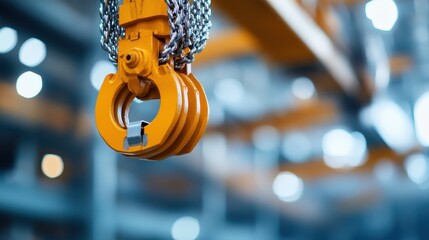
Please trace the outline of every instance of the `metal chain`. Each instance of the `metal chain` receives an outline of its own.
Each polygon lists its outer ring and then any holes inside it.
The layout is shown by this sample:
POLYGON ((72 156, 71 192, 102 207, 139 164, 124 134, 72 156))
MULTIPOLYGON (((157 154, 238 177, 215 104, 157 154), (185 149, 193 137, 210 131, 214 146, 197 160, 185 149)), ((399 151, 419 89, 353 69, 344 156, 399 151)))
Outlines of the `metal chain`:
MULTIPOLYGON (((194 61, 196 53, 200 53, 204 48, 208 39, 211 26, 211 22, 210 20, 211 14, 210 5, 212 0, 194 0, 190 6, 189 0, 165 0, 165 1, 169 7, 169 16, 177 16, 181 14, 185 15, 174 19, 178 21, 182 20, 181 25, 183 26, 184 32, 177 32, 175 28, 171 27, 171 36, 178 34, 181 38, 178 41, 172 38, 164 50, 172 55, 174 60, 174 67, 177 69, 181 69, 186 64, 191 63, 194 61), (169 49, 169 44, 173 45, 176 44, 183 47, 169 49), (174 7, 175 2, 177 2, 183 7, 178 9, 174 7)), ((160 56, 163 56, 161 63, 167 62, 168 58, 163 52, 160 56)))
POLYGON ((190 26, 187 31, 188 36, 184 36, 189 38, 189 43, 188 47, 189 51, 186 53, 181 52, 180 56, 174 59, 176 69, 181 69, 185 64, 192 63, 195 57, 194 55, 201 52, 204 48, 209 37, 209 31, 211 27, 211 23, 210 19, 211 15, 211 11, 210 7, 211 1, 209 0, 194 0, 190 9, 189 19, 187 22, 190 26))
POLYGON ((117 63, 118 47, 118 42, 120 37, 125 38, 125 32, 124 28, 119 25, 119 13, 118 0, 108 0, 108 3, 106 3, 106 0, 100 0, 100 6, 99 11, 101 22, 99 28, 101 35, 100 43, 102 47, 109 55, 109 59, 116 67, 117 63))
POLYGON ((187 1, 188 4, 183 4, 184 0, 165 0, 168 7, 168 14, 170 29, 170 41, 164 45, 164 50, 160 54, 160 63, 166 63, 169 59, 170 55, 177 57, 181 55, 183 50, 183 44, 184 46, 183 40, 186 34, 183 22, 184 23, 186 21, 186 17, 183 13, 188 11, 185 9, 189 9, 189 2, 187 1))
MULTIPOLYGON (((165 63, 172 57, 174 62, 175 69, 181 69, 185 64, 192 63, 194 59, 194 55, 201 52, 204 48, 209 37, 209 31, 211 27, 211 10, 210 8, 211 0, 193 0, 192 4, 187 0, 165 0, 168 7, 168 12, 169 24, 171 29, 170 34, 170 41, 166 43, 164 48, 160 53, 159 61, 161 65, 165 63)), ((125 38, 125 32, 123 28, 119 26, 118 0, 108 0, 107 5, 105 0, 100 0, 100 12, 101 22, 100 27, 102 48, 109 53, 109 58, 115 65, 117 64, 118 42, 120 37, 125 38)))

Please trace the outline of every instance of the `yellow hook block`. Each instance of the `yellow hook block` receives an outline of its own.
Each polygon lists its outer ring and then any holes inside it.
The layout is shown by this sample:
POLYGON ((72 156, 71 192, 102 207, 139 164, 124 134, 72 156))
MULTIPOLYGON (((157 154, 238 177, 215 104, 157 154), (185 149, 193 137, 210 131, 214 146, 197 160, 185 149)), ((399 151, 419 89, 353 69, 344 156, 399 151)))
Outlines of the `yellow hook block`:
POLYGON ((190 65, 177 73, 173 68, 171 62, 159 66, 159 54, 170 37, 170 28, 168 24, 167 6, 163 0, 126 0, 119 8, 119 24, 125 28, 125 37, 118 42, 118 69, 116 74, 111 74, 106 77, 101 87, 97 100, 95 114, 97 128, 101 136, 110 147, 126 156, 156 160, 160 160, 172 155, 190 153, 204 133, 208 120, 208 103, 202 86, 190 72, 190 65), (160 105, 158 113, 155 119, 149 123, 142 121, 129 123, 128 112, 134 98, 144 100, 160 99, 160 105))
POLYGON ((158 65, 158 55, 169 35, 169 28, 167 19, 167 7, 163 0, 133 0, 124 2, 120 7, 120 24, 126 28, 126 37, 119 41, 118 73, 106 76, 97 99, 95 115, 98 131, 107 144, 113 149, 126 155, 137 156, 143 151, 147 151, 161 147, 169 137, 181 115, 183 101, 182 96, 182 88, 177 79, 177 75, 169 64, 158 65), (147 126, 136 127, 133 131, 145 131, 140 133, 141 139, 136 139, 138 134, 131 133, 128 118, 129 106, 135 97, 144 100, 161 98, 158 116, 147 126))

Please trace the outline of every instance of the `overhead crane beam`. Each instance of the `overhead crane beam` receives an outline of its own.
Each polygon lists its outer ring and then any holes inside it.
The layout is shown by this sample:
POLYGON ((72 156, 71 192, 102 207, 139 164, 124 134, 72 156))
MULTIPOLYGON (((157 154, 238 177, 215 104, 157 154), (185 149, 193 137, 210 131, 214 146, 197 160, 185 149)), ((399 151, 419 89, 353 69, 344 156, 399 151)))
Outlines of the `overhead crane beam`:
POLYGON ((258 127, 267 125, 272 126, 282 132, 284 132, 295 129, 304 129, 316 125, 320 125, 333 123, 339 116, 338 110, 333 102, 319 101, 310 101, 298 106, 296 109, 289 110, 279 113, 269 115, 263 118, 247 122, 241 122, 237 125, 233 124, 214 128, 210 128, 207 130, 207 134, 215 132, 224 134, 229 139, 238 139, 246 141, 250 141, 252 138, 252 132, 258 127))
MULTIPOLYGON (((370 173, 378 162, 383 159, 397 165, 402 165, 406 157, 414 153, 419 152, 418 148, 412 150, 403 154, 398 154, 394 152, 386 147, 379 147, 381 148, 370 149, 367 160, 363 165, 355 168, 338 170, 330 168, 324 164, 324 163, 321 159, 299 164, 292 164, 288 163, 280 165, 279 167, 265 173, 266 176, 270 176, 273 181, 278 173, 287 171, 295 174, 307 182, 317 181, 327 177, 342 175, 365 174, 370 173)), ((241 171, 240 174, 231 175, 225 180, 229 187, 240 193, 250 196, 255 195, 253 196, 256 200, 259 193, 255 191, 258 181, 254 172, 252 171, 241 171)), ((272 199, 266 199, 274 202, 274 194, 272 199)))
POLYGON ((87 139, 91 134, 91 118, 83 112, 76 113, 76 111, 61 103, 54 103, 45 98, 40 98, 28 100, 18 95, 15 88, 12 84, 5 83, 0 82, 0 117, 4 117, 22 124, 27 124, 31 127, 43 127, 59 133, 65 133, 72 131, 76 137, 87 139))
POLYGON ((10 84, 4 83, 0 83, 0 113, 12 118, 22 121, 28 124, 38 125, 50 128, 59 132, 65 132, 71 128, 73 119, 73 112, 65 106, 57 103, 51 103, 45 100, 34 99, 30 101, 18 95, 15 89, 15 87, 10 84))
POLYGON ((259 53, 259 48, 255 39, 251 34, 246 31, 242 29, 238 29, 234 28, 211 33, 211 36, 203 52, 196 56, 196 60, 192 66, 197 68, 208 64, 217 61, 259 53))
MULTIPOLYGON (((281 164, 278 168, 261 170, 259 174, 265 177, 265 181, 270 183, 274 180, 278 173, 286 171, 291 172, 303 179, 307 184, 328 177, 333 177, 343 175, 365 175, 371 174, 375 166, 380 159, 385 159, 397 165, 403 164, 405 157, 417 151, 416 149, 404 154, 398 154, 385 147, 380 147, 369 151, 367 162, 363 165, 359 167, 346 170, 336 170, 328 167, 320 160, 316 160, 300 164, 281 164)), ((303 202, 296 204, 285 204, 278 199, 272 191, 271 185, 264 189, 260 189, 260 179, 251 166, 241 166, 240 171, 230 174, 225 177, 219 178, 218 173, 215 169, 206 168, 206 174, 226 184, 229 189, 251 201, 268 208, 276 209, 278 212, 289 216, 294 215, 298 217, 307 212, 308 202, 303 202)), ((341 206, 336 207, 347 208, 351 210, 362 207, 365 207, 379 200, 380 196, 377 184, 372 186, 365 188, 367 190, 352 198, 348 198, 343 201, 341 206)), ((222 162, 229 162, 233 159, 227 159, 218 161, 222 162)), ((247 162, 250 165, 251 161, 247 162)))
POLYGON ((280 166, 276 171, 272 173, 274 176, 283 171, 290 171, 296 174, 307 181, 311 181, 323 178, 329 176, 345 174, 354 174, 371 172, 375 167, 378 162, 383 159, 397 165, 402 165, 405 157, 419 151, 418 148, 412 150, 403 154, 399 154, 390 149, 386 147, 378 147, 380 148, 369 149, 369 152, 367 160, 364 164, 358 167, 345 170, 339 170, 333 169, 327 166, 321 159, 301 164, 284 164, 280 166))
POLYGON ((351 95, 356 95, 360 87, 357 77, 352 66, 345 55, 334 43, 311 16, 306 11, 299 3, 294 0, 255 0, 251 1, 243 0, 218 0, 213 2, 215 6, 228 15, 254 36, 262 52, 273 62, 285 64, 292 67, 306 65, 320 61, 345 92, 351 95))

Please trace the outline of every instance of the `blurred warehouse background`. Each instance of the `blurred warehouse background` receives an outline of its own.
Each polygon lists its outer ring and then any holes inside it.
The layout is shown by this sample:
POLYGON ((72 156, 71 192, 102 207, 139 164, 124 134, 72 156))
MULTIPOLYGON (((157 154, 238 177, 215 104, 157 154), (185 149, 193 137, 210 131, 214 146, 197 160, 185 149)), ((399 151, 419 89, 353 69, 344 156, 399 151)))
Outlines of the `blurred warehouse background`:
MULTIPOLYGON (((213 26, 207 47, 196 59, 192 70, 205 87, 211 110, 209 129, 193 153, 159 162, 151 162, 125 158, 107 147, 95 129, 93 114, 97 92, 106 74, 116 71, 99 45, 99 1, 55 0, 0 0, 0 239, 104 239, 212 239, 216 240, 283 239, 395 239, 407 240, 429 239, 429 142, 429 0, 213 0, 213 26)), ((152 120, 156 115, 159 102, 136 102, 131 107, 130 120, 152 120)))

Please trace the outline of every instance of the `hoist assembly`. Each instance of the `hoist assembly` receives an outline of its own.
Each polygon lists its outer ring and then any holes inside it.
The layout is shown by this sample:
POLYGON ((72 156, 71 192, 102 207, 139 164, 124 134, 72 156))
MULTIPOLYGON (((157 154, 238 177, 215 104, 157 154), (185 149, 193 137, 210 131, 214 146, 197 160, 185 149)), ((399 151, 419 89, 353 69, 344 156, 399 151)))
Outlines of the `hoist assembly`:
POLYGON ((101 45, 109 54, 109 58, 117 67, 117 73, 107 75, 100 89, 95 110, 96 125, 101 136, 112 149, 126 156, 154 160, 160 160, 173 155, 179 155, 191 152, 202 136, 208 123, 209 107, 203 87, 191 72, 191 64, 194 59, 194 54, 198 53, 203 49, 208 38, 208 33, 211 25, 210 18, 210 0, 164 0, 123 0, 123 4, 118 7, 118 0, 100 0, 101 30, 101 45), (141 121, 129 122, 128 117, 129 108, 135 97, 143 101, 159 99, 160 105, 158 113, 153 121, 149 122, 141 121))

